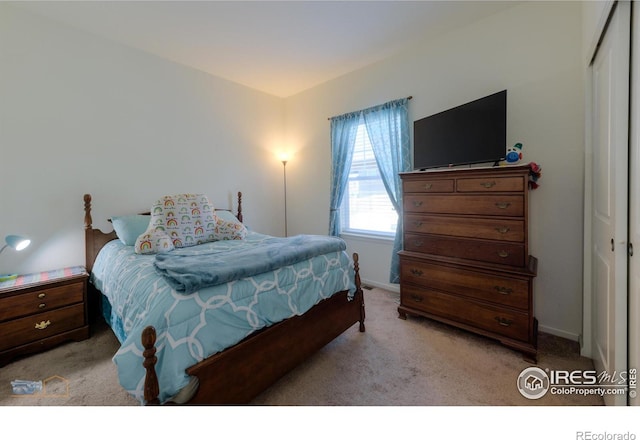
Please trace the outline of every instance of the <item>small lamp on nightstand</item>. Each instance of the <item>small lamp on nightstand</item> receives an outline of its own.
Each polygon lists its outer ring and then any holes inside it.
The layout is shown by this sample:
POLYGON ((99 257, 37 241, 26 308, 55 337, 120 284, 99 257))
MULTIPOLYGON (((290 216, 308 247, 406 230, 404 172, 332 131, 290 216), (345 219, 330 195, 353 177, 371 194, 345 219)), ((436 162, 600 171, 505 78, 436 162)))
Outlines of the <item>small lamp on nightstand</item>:
MULTIPOLYGON (((0 250, 0 254, 6 247, 10 247, 18 251, 20 251, 28 247, 31 241, 24 237, 16 235, 8 235, 4 238, 6 243, 0 250)), ((10 280, 16 278, 18 274, 14 274, 4 275, 0 274, 0 282, 10 280)))

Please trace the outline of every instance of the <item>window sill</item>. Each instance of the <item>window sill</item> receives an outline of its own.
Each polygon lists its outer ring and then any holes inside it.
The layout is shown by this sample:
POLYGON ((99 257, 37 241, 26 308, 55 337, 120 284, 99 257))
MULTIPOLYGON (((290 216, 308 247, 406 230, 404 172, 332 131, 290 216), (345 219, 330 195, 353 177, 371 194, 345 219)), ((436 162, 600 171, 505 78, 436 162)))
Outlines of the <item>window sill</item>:
POLYGON ((352 238, 357 239, 369 241, 375 241, 394 244, 393 243, 395 239, 394 236, 384 235, 382 234, 368 233, 349 231, 343 231, 339 236, 350 239, 352 238))

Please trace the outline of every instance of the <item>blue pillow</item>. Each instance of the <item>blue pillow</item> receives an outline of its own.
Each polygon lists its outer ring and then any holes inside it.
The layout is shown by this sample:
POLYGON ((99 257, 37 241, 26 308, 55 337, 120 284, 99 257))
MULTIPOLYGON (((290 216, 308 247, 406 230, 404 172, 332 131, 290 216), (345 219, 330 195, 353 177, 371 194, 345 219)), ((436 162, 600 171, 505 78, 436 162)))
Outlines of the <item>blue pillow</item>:
POLYGON ((139 236, 143 234, 148 228, 150 220, 150 215, 130 215, 126 216, 116 216, 111 218, 114 229, 119 239, 127 246, 133 246, 139 236))
POLYGON ((215 215, 220 218, 226 221, 226 222, 235 223, 241 223, 237 218, 231 211, 220 209, 216 209, 215 211, 215 215))

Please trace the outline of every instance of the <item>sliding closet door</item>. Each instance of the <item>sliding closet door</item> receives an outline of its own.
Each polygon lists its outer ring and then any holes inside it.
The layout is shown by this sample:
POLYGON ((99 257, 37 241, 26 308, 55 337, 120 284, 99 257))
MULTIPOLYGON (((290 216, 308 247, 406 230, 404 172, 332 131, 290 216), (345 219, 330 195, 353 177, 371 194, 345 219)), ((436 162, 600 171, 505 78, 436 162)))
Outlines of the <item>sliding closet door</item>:
MULTIPOLYGON (((629 276, 629 368, 639 370, 640 366, 640 256, 640 206, 640 7, 634 5, 633 10, 632 48, 631 85, 631 128, 630 132, 631 140, 629 155, 629 276)), ((629 405, 640 405, 640 396, 629 399, 629 405)))
MULTIPOLYGON (((597 370, 611 374, 627 370, 627 254, 628 144, 629 96, 630 3, 622 1, 617 3, 591 67, 592 122, 593 166, 591 174, 593 189, 591 220, 592 224, 591 278, 592 288, 592 356, 597 370)), ((626 396, 605 396, 605 402, 610 405, 626 405, 626 396)))

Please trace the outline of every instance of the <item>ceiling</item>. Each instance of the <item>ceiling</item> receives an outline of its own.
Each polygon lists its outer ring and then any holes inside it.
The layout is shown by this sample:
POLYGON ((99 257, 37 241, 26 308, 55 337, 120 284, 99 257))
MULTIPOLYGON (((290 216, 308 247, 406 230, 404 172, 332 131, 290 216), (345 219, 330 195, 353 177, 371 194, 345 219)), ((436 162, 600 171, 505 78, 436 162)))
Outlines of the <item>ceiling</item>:
POLYGON ((80 29, 279 97, 286 97, 389 57, 413 44, 472 22, 514 5, 511 1, 303 1, 43 1, 11 2, 16 6, 80 29))

